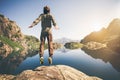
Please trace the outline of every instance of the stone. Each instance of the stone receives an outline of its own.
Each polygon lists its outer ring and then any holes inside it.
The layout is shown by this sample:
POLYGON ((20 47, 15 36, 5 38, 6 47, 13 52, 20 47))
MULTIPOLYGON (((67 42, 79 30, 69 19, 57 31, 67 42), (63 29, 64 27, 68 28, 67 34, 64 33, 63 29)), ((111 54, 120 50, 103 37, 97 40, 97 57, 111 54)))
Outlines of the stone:
POLYGON ((37 68, 33 70, 27 70, 16 76, 16 80, 103 80, 97 77, 92 77, 85 74, 84 73, 77 70, 71 67, 63 65, 58 65, 56 66, 42 66, 37 68))
POLYGON ((7 74, 1 75, 0 73, 0 80, 13 80, 15 76, 11 75, 5 75, 7 74))

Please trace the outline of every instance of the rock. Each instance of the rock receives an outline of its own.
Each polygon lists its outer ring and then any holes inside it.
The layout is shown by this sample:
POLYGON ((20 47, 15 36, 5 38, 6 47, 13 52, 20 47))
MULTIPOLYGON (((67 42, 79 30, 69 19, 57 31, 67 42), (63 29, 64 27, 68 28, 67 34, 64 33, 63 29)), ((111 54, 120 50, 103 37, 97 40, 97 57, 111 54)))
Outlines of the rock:
POLYGON ((27 70, 16 76, 15 80, 103 80, 101 79, 96 77, 92 77, 85 74, 71 67, 63 65, 59 65, 55 66, 42 66, 37 68, 33 70, 27 70))
POLYGON ((16 77, 12 75, 8 75, 4 74, 5 75, 0 75, 0 80, 14 80, 14 77, 16 77))
POLYGON ((33 70, 28 70, 24 71, 18 75, 17 76, 9 75, 3 74, 5 75, 0 75, 0 80, 103 80, 97 77, 89 76, 85 74, 84 73, 77 70, 71 67, 63 65, 57 65, 55 66, 42 66, 37 68, 33 70))
POLYGON ((24 36, 21 31, 19 27, 17 26, 16 22, 10 20, 6 17, 2 15, 0 15, 0 35, 6 36, 7 37, 14 41, 18 41, 23 39, 24 37, 24 36))

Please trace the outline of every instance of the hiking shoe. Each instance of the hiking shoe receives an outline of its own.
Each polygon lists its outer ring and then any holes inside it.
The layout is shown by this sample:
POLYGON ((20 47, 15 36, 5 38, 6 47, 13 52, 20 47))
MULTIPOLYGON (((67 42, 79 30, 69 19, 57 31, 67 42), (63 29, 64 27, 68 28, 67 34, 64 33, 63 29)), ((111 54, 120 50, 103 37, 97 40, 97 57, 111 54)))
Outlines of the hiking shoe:
POLYGON ((52 64, 52 58, 50 56, 48 59, 49 64, 52 64))
POLYGON ((40 64, 43 64, 44 62, 44 58, 42 56, 40 59, 40 64))

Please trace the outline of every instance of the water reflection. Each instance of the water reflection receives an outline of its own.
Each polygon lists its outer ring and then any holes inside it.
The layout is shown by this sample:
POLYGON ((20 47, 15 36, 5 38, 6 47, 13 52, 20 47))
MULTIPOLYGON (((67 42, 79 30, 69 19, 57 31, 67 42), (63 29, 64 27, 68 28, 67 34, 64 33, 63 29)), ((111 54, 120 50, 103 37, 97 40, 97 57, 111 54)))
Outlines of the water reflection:
POLYGON ((36 53, 35 51, 33 55, 33 53, 26 54, 22 54, 18 52, 14 52, 10 54, 6 57, 2 58, 2 60, 0 60, 0 74, 14 74, 14 72, 16 69, 20 64, 20 62, 21 64, 23 60, 24 61, 27 57, 32 56, 38 53, 37 50, 36 53))
POLYGON ((119 72, 120 72, 120 59, 119 61, 120 55, 119 54, 107 48, 96 50, 90 50, 86 48, 82 48, 83 51, 87 54, 91 56, 96 59, 98 59, 98 58, 103 60, 103 61, 107 63, 107 62, 111 63, 112 66, 119 72))
POLYGON ((12 74, 12 73, 19 65, 24 59, 24 57, 20 56, 15 56, 8 58, 8 57, 0 61, 0 73, 3 74, 12 74))
POLYGON ((70 51, 70 49, 66 49, 65 47, 61 48, 56 50, 59 51, 62 53, 66 53, 70 51))
MULTIPOLYGON (((105 57, 106 60, 104 61, 100 60, 102 59, 96 59, 99 58, 99 55, 103 55, 104 54, 99 54, 98 57, 95 58, 94 56, 94 58, 84 52, 79 49, 75 50, 70 50, 58 49, 60 50, 56 50, 54 53, 53 60, 53 65, 58 65, 62 64, 63 65, 67 65, 75 68, 87 74, 92 76, 96 76, 101 78, 105 80, 120 80, 120 73, 115 70, 112 66, 107 60, 105 57), (64 52, 65 50, 65 54, 64 52)), ((43 65, 40 65, 39 60, 39 56, 38 54, 32 57, 30 57, 24 60, 19 66, 20 67, 17 67, 14 73, 17 74, 25 70, 32 69, 34 69, 39 66, 43 66, 43 65)), ((49 55, 48 54, 48 50, 45 50, 44 58, 44 66, 46 66, 50 65, 48 63, 48 59, 49 55)), ((110 58, 109 56, 108 58, 110 58)))
MULTIPOLYGON (((86 49, 82 49, 85 51, 81 51, 80 49, 73 50, 69 50, 64 48, 57 50, 54 52, 53 61, 53 65, 58 65, 62 64, 63 65, 67 65, 75 68, 87 74, 87 75, 96 76, 101 78, 105 80, 120 80, 120 73, 116 71, 120 71, 119 62, 120 64, 119 58, 120 56, 117 54, 108 49, 101 50, 95 51, 91 51, 86 49)), ((43 65, 40 65, 39 58, 39 54, 36 55, 31 57, 24 57, 20 55, 15 57, 13 57, 6 59, 3 60, 2 63, 0 61, 0 73, 14 74, 18 74, 25 70, 29 70, 28 69, 32 70, 39 66, 43 66, 43 65)), ((48 50, 45 50, 44 58, 44 66, 46 66, 50 65, 48 63, 48 59, 49 55, 48 54, 48 50)))

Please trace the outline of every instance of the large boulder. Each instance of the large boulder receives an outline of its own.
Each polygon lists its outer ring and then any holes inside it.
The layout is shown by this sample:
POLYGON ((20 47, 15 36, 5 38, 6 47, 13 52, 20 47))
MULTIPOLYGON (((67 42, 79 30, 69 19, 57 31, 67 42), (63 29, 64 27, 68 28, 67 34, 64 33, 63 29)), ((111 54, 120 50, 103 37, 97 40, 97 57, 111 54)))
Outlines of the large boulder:
POLYGON ((77 70, 71 67, 63 65, 58 65, 56 66, 42 66, 37 68, 33 70, 28 70, 24 71, 18 75, 17 76, 9 75, 0 75, 0 80, 103 80, 97 77, 89 76, 85 74, 84 73, 77 70))
POLYGON ((45 66, 39 67, 34 70, 27 70, 23 72, 19 75, 16 76, 16 80, 102 80, 102 79, 95 77, 91 77, 73 68, 68 66, 62 65, 59 65, 55 66, 45 66))

